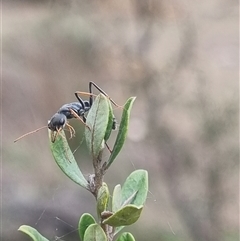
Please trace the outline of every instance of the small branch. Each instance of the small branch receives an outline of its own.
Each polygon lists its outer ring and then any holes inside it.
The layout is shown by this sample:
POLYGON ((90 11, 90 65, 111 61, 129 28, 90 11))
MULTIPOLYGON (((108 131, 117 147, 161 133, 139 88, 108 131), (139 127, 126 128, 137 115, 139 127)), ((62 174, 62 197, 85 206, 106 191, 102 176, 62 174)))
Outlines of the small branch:
POLYGON ((98 156, 98 157, 93 160, 94 174, 94 178, 91 179, 93 180, 89 180, 93 182, 93 183, 90 182, 91 191, 95 197, 96 198, 97 198, 97 194, 99 189, 102 185, 103 182, 104 172, 101 166, 103 150, 102 152, 101 150, 98 156))
POLYGON ((101 226, 105 233, 107 237, 107 239, 108 241, 112 241, 113 239, 113 227, 106 224, 101 224, 101 226))

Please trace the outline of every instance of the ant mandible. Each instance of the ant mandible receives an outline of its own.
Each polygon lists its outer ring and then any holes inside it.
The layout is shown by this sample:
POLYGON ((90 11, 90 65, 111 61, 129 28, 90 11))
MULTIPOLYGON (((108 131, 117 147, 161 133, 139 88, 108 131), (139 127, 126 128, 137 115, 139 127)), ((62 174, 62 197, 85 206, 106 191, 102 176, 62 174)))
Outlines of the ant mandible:
MULTIPOLYGON (((92 106, 93 102, 93 97, 92 86, 93 86, 101 93, 107 97, 108 97, 111 102, 116 106, 118 106, 101 88, 94 83, 95 82, 90 81, 89 84, 89 93, 87 93, 89 96, 89 100, 84 100, 78 96, 80 95, 78 94, 87 94, 84 92, 75 92, 75 95, 78 100, 78 102, 73 102, 68 104, 64 104, 51 118, 48 122, 48 125, 40 128, 36 130, 23 135, 15 140, 14 142, 15 142, 28 135, 36 132, 42 129, 47 127, 52 131, 51 136, 51 142, 55 142, 56 138, 61 130, 66 126, 67 126, 70 132, 70 137, 71 137, 75 134, 75 130, 72 126, 68 124, 68 119, 76 118, 83 122, 85 124, 86 120, 85 113, 89 111, 92 106)), ((116 129, 116 121, 114 117, 113 125, 112 129, 116 129)))

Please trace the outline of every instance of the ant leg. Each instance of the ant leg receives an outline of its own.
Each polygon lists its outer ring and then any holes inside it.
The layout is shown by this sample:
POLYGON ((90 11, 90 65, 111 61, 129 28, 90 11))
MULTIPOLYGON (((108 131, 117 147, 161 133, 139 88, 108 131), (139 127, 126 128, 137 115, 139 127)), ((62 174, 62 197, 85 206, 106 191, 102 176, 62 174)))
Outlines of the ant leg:
POLYGON ((89 100, 90 108, 92 105, 93 101, 93 97, 92 93, 93 95, 92 89, 92 85, 94 85, 94 82, 90 81, 89 84, 89 94, 90 92, 89 100))
POLYGON ((109 98, 109 99, 112 103, 113 104, 118 107, 122 107, 120 106, 114 101, 112 100, 114 99, 110 98, 111 97, 98 86, 93 82, 91 80, 89 83, 89 91, 90 95, 89 99, 90 107, 92 106, 93 100, 92 86, 94 86, 98 91, 104 95, 109 98))
POLYGON ((56 131, 51 131, 51 142, 54 143, 56 139, 58 134, 58 130, 56 131))
POLYGON ((94 97, 98 96, 92 93, 86 92, 84 92, 76 91, 75 94, 76 98, 78 99, 83 108, 87 105, 85 104, 88 104, 88 107, 91 108, 93 101, 93 95, 94 97), (79 96, 79 95, 90 96, 89 99, 89 101, 83 101, 79 96))
MULTIPOLYGON (((77 91, 75 92, 75 96, 76 96, 80 97, 78 95, 90 96, 90 98, 93 97, 97 97, 97 95, 92 93, 79 91, 77 91)), ((115 102, 107 95, 103 94, 112 102, 111 103, 117 107, 122 108, 123 108, 123 106, 119 105, 115 102)), ((91 108, 92 102, 91 102, 91 106, 90 103, 91 100, 92 101, 94 101, 90 99, 89 103, 89 105, 91 108)), ((101 93, 104 94, 101 92, 99 93, 101 93)))
MULTIPOLYGON (((51 140, 53 144, 55 142, 58 135, 59 135, 63 138, 65 137, 59 132, 64 129, 62 128, 62 126, 61 128, 55 128, 58 130, 54 131, 51 131, 51 140)), ((75 134, 75 130, 73 129, 74 130, 74 134, 75 134)))
POLYGON ((85 123, 86 119, 84 115, 83 119, 80 118, 76 113, 76 112, 71 109, 70 110, 71 114, 77 119, 81 121, 89 130, 91 130, 89 126, 85 123))
MULTIPOLYGON (((75 93, 75 97, 76 95, 81 95, 79 94, 86 96, 90 96, 91 95, 95 97, 97 97, 97 95, 92 93, 80 91, 76 91, 75 93)), ((78 96, 78 97, 79 97, 80 96, 78 96)))
MULTIPOLYGON (((97 97, 97 95, 92 93, 92 86, 91 88, 90 86, 90 90, 91 92, 87 92, 77 91, 76 90, 75 95, 81 104, 83 104, 83 100, 78 96, 81 95, 90 96, 89 99, 89 106, 91 107, 93 103, 93 97, 97 97)), ((107 92, 105 92, 94 83, 93 82, 89 82, 92 83, 91 86, 93 85, 104 95, 112 102, 112 104, 116 106, 116 107, 123 108, 123 106, 118 105, 110 96, 105 93, 107 92)))
POLYGON ((75 95, 78 100, 82 106, 83 108, 84 106, 84 101, 79 97, 77 92, 75 92, 75 95))
POLYGON ((75 132, 76 133, 73 127, 67 123, 66 124, 67 128, 68 127, 70 134, 70 139, 75 136, 75 132))
POLYGON ((107 148, 111 155, 112 151, 108 145, 106 141, 105 140, 105 144, 107 148))
POLYGON ((62 129, 63 128, 58 128, 60 129, 56 128, 56 131, 51 131, 51 140, 53 144, 55 142, 57 137, 60 133, 60 132, 62 129))

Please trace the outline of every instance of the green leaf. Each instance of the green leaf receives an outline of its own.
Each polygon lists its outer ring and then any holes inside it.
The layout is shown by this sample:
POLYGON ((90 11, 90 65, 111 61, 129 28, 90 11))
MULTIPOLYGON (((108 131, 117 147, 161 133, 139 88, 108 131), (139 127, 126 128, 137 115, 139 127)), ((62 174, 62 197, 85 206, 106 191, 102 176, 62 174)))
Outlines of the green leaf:
POLYGON ((104 138, 104 139, 106 142, 109 138, 113 129, 113 120, 114 118, 112 106, 110 101, 108 99, 109 111, 109 118, 107 127, 106 132, 104 138))
POLYGON ((97 210, 99 217, 103 211, 105 211, 108 205, 109 197, 109 190, 107 185, 104 181, 103 183, 99 190, 98 189, 97 200, 97 210))
POLYGON ((131 205, 126 205, 121 209, 108 218, 104 220, 103 219, 103 224, 107 224, 114 227, 125 226, 130 225, 136 222, 140 216, 140 215, 142 211, 143 207, 142 205, 138 207, 139 206, 131 205))
POLYGON ((89 150, 93 158, 97 158, 100 152, 104 147, 104 139, 108 125, 109 119, 109 101, 105 95, 99 94, 96 98, 88 114, 86 122, 85 135, 86 143, 89 150))
POLYGON ((94 218, 93 218, 91 214, 85 213, 81 216, 81 217, 79 221, 78 228, 79 236, 82 241, 83 241, 84 235, 86 230, 91 224, 95 224, 96 222, 94 218))
POLYGON ((122 201, 121 186, 119 183, 118 185, 116 185, 113 191, 112 200, 112 211, 114 212, 118 211, 121 207, 122 205, 122 201))
POLYGON ((78 166, 76 161, 68 144, 64 131, 60 131, 54 143, 51 140, 51 130, 48 130, 49 135, 50 147, 53 156, 57 164, 64 173, 73 181, 83 187, 87 189, 88 189, 88 183, 78 166))
POLYGON ((125 202, 129 203, 139 206, 144 204, 146 200, 148 191, 148 172, 145 170, 136 170, 129 175, 122 187, 122 204, 127 203, 125 202), (133 199, 130 202, 129 201, 129 199, 133 199))
POLYGON ((87 241, 107 241, 107 239, 106 235, 101 227, 97 224, 91 224, 86 230, 84 235, 84 239, 82 240, 87 241))
POLYGON ((50 241, 44 237, 35 229, 27 225, 23 225, 21 226, 20 226, 18 230, 26 234, 34 241, 50 241))
POLYGON ((119 238, 115 241, 135 241, 135 239, 131 233, 127 232, 123 233, 118 237, 119 238))
MULTIPOLYGON (((132 172, 126 180, 122 187, 121 192, 121 203, 120 207, 122 207, 129 204, 133 204, 138 206, 144 204, 146 200, 148 191, 148 175, 147 171, 143 170, 137 170, 133 172, 132 172)), ((117 227, 114 234, 116 234, 124 228, 122 225, 121 227, 117 227)))
POLYGON ((128 99, 123 108, 123 111, 119 128, 116 140, 111 154, 108 161, 105 169, 108 169, 112 163, 119 153, 122 148, 126 138, 128 129, 130 114, 131 109, 134 101, 136 98, 137 97, 132 97, 128 99))

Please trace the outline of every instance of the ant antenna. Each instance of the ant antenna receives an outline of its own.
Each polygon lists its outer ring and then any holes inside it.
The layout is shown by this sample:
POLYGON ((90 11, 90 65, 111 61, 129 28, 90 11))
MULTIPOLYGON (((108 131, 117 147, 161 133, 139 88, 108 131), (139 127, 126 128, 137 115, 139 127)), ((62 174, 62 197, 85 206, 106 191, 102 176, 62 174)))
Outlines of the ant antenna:
POLYGON ((35 133, 49 126, 44 126, 42 127, 41 127, 33 131, 27 133, 14 140, 14 143, 18 141, 26 136, 30 135, 31 134, 35 133))

